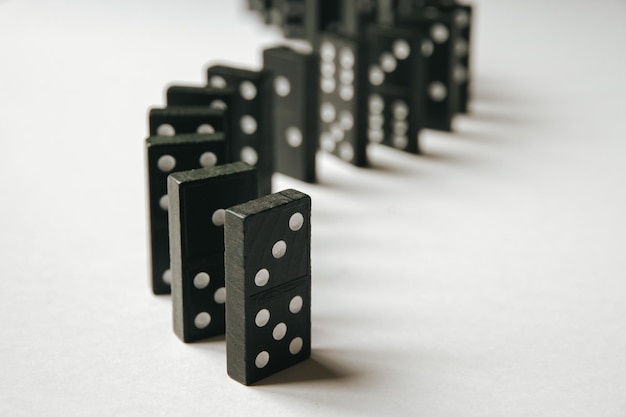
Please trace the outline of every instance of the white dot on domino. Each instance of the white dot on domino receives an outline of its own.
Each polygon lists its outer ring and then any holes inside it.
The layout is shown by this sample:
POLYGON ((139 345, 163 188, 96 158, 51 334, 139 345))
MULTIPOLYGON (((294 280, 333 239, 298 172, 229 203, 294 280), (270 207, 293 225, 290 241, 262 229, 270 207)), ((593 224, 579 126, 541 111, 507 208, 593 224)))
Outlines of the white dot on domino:
POLYGON ((269 310, 265 309, 262 309, 256 314, 255 319, 255 324, 259 327, 264 327, 268 323, 270 318, 270 314, 269 310))
POLYGON ((447 89, 445 85, 440 82, 436 81, 429 84, 428 89, 428 93, 430 97, 433 101, 440 102, 444 100, 447 96, 447 89))
POLYGON ((216 76, 212 76, 209 80, 209 85, 214 88, 225 88, 227 87, 227 83, 225 79, 223 77, 215 75, 216 76))
POLYGON ((240 127, 242 131, 246 134, 250 135, 255 133, 257 129, 257 122, 255 118, 249 115, 245 115, 241 117, 240 122, 240 127))
POLYGON ((159 203, 159 205, 161 209, 166 211, 168 210, 169 200, 168 195, 164 195, 160 198, 159 203))
POLYGON ((211 220, 214 225, 219 227, 224 225, 225 219, 225 210, 223 209, 217 209, 212 215, 212 216, 211 220))
POLYGON ((203 329, 207 327, 210 323, 211 321, 211 317, 209 313, 205 312, 201 312, 195 317, 194 321, 194 325, 199 329, 203 329))
POLYGON ((383 111, 385 106, 383 98, 378 94, 374 94, 370 95, 368 103, 370 112, 376 114, 381 114, 383 111))
POLYGON ((285 241, 281 240, 280 240, 273 245, 272 249, 272 253, 273 257, 277 259, 282 258, 285 254, 287 250, 287 246, 285 241))
POLYGON ((328 123, 330 123, 334 121, 336 116, 336 110, 333 104, 329 102, 324 102, 320 107, 320 116, 323 122, 328 123))
POLYGON ((213 126, 209 124, 200 124, 197 129, 196 132, 196 133, 201 134, 211 134, 215 133, 215 130, 213 126))
POLYGON ((214 294, 214 299, 216 303, 220 304, 224 304, 226 300, 226 291, 225 287, 219 287, 214 294))
POLYGON ((165 284, 171 285, 172 277, 172 273, 171 269, 166 269, 168 270, 165 270, 162 276, 162 279, 165 284))
POLYGON ((384 72, 385 72, 389 73, 394 71, 397 67, 397 62, 395 57, 390 53, 386 52, 381 55, 380 60, 380 66, 384 72))
POLYGON ((340 98, 344 100, 345 101, 349 101, 353 99, 354 95, 354 87, 351 85, 341 85, 339 92, 340 98))
POLYGON ((298 337, 296 337, 291 341, 289 345, 289 349, 290 353, 294 355, 298 354, 301 350, 303 346, 303 342, 302 338, 298 337))
POLYGON ((410 46, 406 40, 402 39, 398 39, 393 42, 392 47, 393 52, 396 58, 400 60, 403 60, 409 57, 411 50, 410 46))
POLYGON ((298 212, 292 215, 289 220, 289 228, 293 231, 299 231, 303 225, 304 223, 304 218, 302 214, 298 212))
POLYGON ((268 352, 266 351, 262 351, 256 356, 255 361, 255 366, 260 369, 265 367, 269 362, 270 356, 268 352))
POLYGON ((203 167, 212 167, 216 165, 218 159, 215 153, 211 152, 206 152, 202 153, 199 159, 200 165, 203 167))
POLYGON ((239 90, 241 95, 244 99, 249 101, 254 99, 256 97, 257 93, 257 89, 255 85, 251 82, 249 81, 244 81, 239 85, 239 90))
POLYGON ((162 124, 157 127, 157 131, 156 132, 158 136, 174 136, 176 133, 175 128, 170 124, 162 124))
POLYGON ((273 330, 272 335, 274 339, 278 341, 283 339, 285 336, 287 332, 287 328, 286 324, 281 322, 276 325, 273 330))
POLYGON ((336 51, 336 50, 333 44, 329 42, 323 42, 321 46, 320 47, 320 55, 323 61, 333 61, 335 57, 336 51))
POLYGON ((302 308, 303 304, 303 300, 301 296, 297 295, 292 298, 289 303, 289 309, 291 313, 296 314, 300 312, 302 308))
POLYGON ((286 140, 287 144, 292 147, 296 148, 300 146, 303 142, 303 138, 302 133, 299 128, 293 126, 288 128, 287 128, 285 132, 286 140))
POLYGON ((354 157, 354 150, 351 144, 347 142, 344 142, 340 144, 339 153, 340 158, 346 161, 351 161, 354 157))
POLYGON ((291 86, 290 82, 286 77, 282 76, 277 76, 274 81, 274 89, 276 94, 281 97, 285 97, 289 95, 291 91, 291 86))
POLYGON ((348 131, 352 129, 354 124, 354 118, 352 114, 349 110, 342 110, 339 116, 339 122, 342 128, 346 131, 348 131))
POLYGON ((266 285, 269 281, 270 275, 269 271, 265 268, 263 268, 258 271, 255 275, 254 281, 257 286, 261 287, 266 285))
POLYGON ((258 161, 258 155, 255 149, 249 146, 248 146, 241 148, 240 155, 240 160, 252 166, 254 166, 258 161))
POLYGON ((355 57, 353 51, 348 48, 343 48, 340 52, 339 60, 340 64, 343 68, 352 68, 354 65, 355 61, 355 57))
POLYGON ((213 100, 210 104, 209 107, 213 109, 224 110, 225 110, 229 107, 228 106, 223 100, 215 99, 217 100, 213 100))
POLYGON ((163 155, 158 159, 157 164, 157 166, 161 172, 169 172, 175 168, 176 164, 176 160, 173 156, 169 155, 163 155))
POLYGON ((438 23, 433 25, 430 29, 430 36, 435 42, 440 44, 444 43, 448 40, 449 36, 449 31, 447 27, 440 23, 438 23))
POLYGON ((203 289, 205 288, 209 285, 210 281, 210 277, 208 273, 204 272, 199 272, 201 273, 196 274, 193 281, 195 288, 199 289, 203 289))
POLYGON ((375 86, 379 86, 383 83, 385 79, 385 75, 382 69, 377 65, 374 65, 369 68, 368 77, 370 84, 374 85, 375 86))

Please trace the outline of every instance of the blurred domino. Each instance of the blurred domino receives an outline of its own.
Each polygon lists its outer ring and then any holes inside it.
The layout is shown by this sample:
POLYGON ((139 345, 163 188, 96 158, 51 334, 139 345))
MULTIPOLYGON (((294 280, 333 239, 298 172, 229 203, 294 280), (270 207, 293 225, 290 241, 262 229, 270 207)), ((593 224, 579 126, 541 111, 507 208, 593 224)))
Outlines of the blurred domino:
POLYGON ((259 195, 266 195, 271 193, 271 180, 273 172, 272 130, 271 121, 271 97, 268 93, 270 78, 266 71, 254 71, 224 66, 214 66, 207 69, 208 86, 212 88, 226 88, 233 89, 236 93, 232 96, 230 106, 228 110, 229 128, 229 140, 231 147, 231 157, 233 161, 240 160, 257 168, 259 181, 259 195))
POLYGON ((173 173, 168 178, 170 245, 172 278, 173 325, 176 335, 185 342, 192 342, 224 333, 225 328, 224 237, 224 224, 225 208, 257 198, 257 181, 256 170, 243 162, 229 164, 195 170, 173 173))
POLYGON ((318 104, 317 100, 318 78, 318 60, 316 54, 308 53, 301 53, 287 47, 277 47, 264 50, 263 55, 264 69, 271 74, 272 82, 272 113, 274 161, 276 171, 307 182, 316 182, 316 154, 318 147, 318 104))

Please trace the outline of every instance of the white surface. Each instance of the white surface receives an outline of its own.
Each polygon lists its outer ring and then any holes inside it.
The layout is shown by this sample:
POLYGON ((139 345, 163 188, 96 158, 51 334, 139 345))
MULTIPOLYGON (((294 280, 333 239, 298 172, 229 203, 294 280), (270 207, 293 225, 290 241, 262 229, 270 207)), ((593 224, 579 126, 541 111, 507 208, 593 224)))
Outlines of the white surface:
POLYGON ((626 154, 624 50, 626 3, 619 2, 483 0, 478 3, 475 38, 475 99, 472 116, 458 118, 456 134, 424 133, 425 157, 415 157, 380 148, 372 148, 373 169, 356 169, 326 156, 319 160, 320 185, 308 185, 277 176, 276 188, 297 187, 313 197, 313 359, 254 387, 243 387, 226 377, 224 339, 185 345, 172 334, 169 298, 151 296, 147 285, 143 149, 147 107, 161 104, 164 85, 176 81, 201 83, 208 62, 218 60, 259 65, 259 46, 279 37, 250 15, 239 13, 240 3, 225 1, 83 2, 75 0, 12 0, 0 2, 0 174, 3 179, 0 224, 0 416, 128 415, 133 416, 213 415, 304 416, 414 415, 419 416, 626 416, 625 192, 626 154))

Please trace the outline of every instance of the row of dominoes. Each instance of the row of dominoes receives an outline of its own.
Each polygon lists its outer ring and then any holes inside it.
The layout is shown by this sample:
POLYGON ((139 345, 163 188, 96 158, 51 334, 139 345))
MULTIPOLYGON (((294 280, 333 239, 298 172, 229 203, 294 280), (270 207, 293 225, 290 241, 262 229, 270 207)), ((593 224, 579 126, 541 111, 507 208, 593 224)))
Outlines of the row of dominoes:
POLYGON ((267 141, 273 119, 268 71, 253 71, 217 66, 209 69, 207 87, 171 86, 167 91, 167 107, 151 109, 149 113, 149 136, 146 143, 153 293, 172 295, 174 333, 185 342, 193 342, 226 333, 227 371, 232 378, 244 384, 250 384, 310 357, 310 303, 311 293, 310 252, 310 198, 295 189, 271 194, 271 176, 274 170, 271 137, 267 141))
MULTIPOLYGON (((359 56, 369 68, 368 81, 373 85, 389 84, 410 87, 406 73, 394 74, 397 61, 403 61, 408 58, 407 52, 415 51, 422 55, 421 63, 413 57, 411 65, 405 64, 411 71, 412 82, 420 84, 414 94, 420 98, 410 104, 418 105, 422 116, 419 127, 441 130, 451 130, 451 120, 456 112, 467 113, 470 93, 470 43, 473 9, 471 5, 459 3, 455 0, 248 0, 248 8, 258 13, 265 23, 279 27, 287 38, 306 39, 319 51, 324 33, 340 34, 350 42, 370 42, 371 54, 364 50, 359 56), (404 39, 412 48, 408 50, 404 44, 399 50, 384 42, 385 36, 404 39), (386 31, 382 28, 395 28, 404 30, 386 31)), ((374 134, 374 141, 381 135, 374 134)), ((403 144, 405 140, 400 140, 397 145, 403 144)), ((418 149, 412 146, 411 151, 418 149)))
MULTIPOLYGON (((151 245, 152 287, 154 294, 172 293, 175 333, 187 343, 226 332, 228 374, 246 385, 310 356, 310 198, 294 190, 271 194, 271 176, 275 170, 308 182, 315 181, 315 158, 318 146, 355 165, 367 165, 366 145, 371 141, 410 152, 419 152, 418 133, 422 127, 449 129, 453 114, 461 109, 460 92, 467 89, 467 76, 462 84, 448 76, 451 65, 458 65, 461 54, 449 52, 462 40, 455 28, 469 27, 469 6, 446 6, 408 9, 393 2, 378 2, 376 12, 367 18, 345 12, 363 4, 344 0, 342 11, 344 26, 356 28, 350 36, 340 27, 315 32, 311 52, 282 46, 263 51, 264 69, 257 71, 215 65, 208 69, 206 87, 172 86, 166 91, 167 107, 150 110, 147 155, 151 245), (443 64, 447 69, 443 75, 437 71, 443 64), (404 22, 393 25, 380 23, 384 21, 404 22)), ((313 3, 318 16, 333 16, 331 3, 305 1, 308 7, 313 3)))

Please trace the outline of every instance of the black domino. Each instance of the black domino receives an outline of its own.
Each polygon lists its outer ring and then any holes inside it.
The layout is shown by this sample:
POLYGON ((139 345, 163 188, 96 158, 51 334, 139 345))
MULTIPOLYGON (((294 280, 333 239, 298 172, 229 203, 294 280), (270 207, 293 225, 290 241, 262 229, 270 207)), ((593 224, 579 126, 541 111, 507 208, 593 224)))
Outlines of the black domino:
POLYGON ((229 164, 195 170, 173 173, 168 178, 170 246, 172 279, 173 326, 175 334, 185 342, 191 342, 222 334, 225 330, 224 235, 224 224, 225 208, 257 198, 257 181, 256 170, 243 162, 229 164))
POLYGON ((318 104, 317 100, 318 82, 318 55, 310 53, 302 53, 287 47, 277 47, 264 50, 263 55, 264 69, 271 74, 272 113, 274 161, 276 171, 307 182, 314 182, 316 178, 316 154, 318 147, 318 104))
POLYGON ((453 13, 444 8, 428 7, 424 8, 416 7, 415 9, 397 14, 396 19, 399 26, 413 28, 419 31, 423 37, 421 51, 426 60, 426 77, 424 81, 425 113, 425 127, 437 130, 452 131, 452 121, 459 108, 458 100, 459 92, 458 86, 454 79, 455 60, 454 47, 459 32, 458 27, 454 23, 453 13))
POLYGON ((258 168, 259 188, 259 195, 266 195, 271 193, 271 180, 273 172, 273 163, 271 113, 271 96, 267 93, 271 82, 268 72, 262 71, 253 71, 225 66, 214 66, 207 69, 208 87, 234 89, 235 93, 232 97, 230 106, 228 110, 229 128, 229 140, 231 147, 231 157, 233 161, 240 160, 258 168))
POLYGON ((227 144, 222 133, 213 134, 182 134, 174 136, 152 136, 146 139, 146 162, 148 186, 148 199, 149 219, 151 282, 152 289, 155 294, 169 294, 172 274, 170 268, 168 228, 168 213, 167 176, 174 172, 213 166, 229 162, 229 154, 227 144))
POLYGON ((366 33, 369 45, 368 52, 368 79, 369 85, 368 106, 368 138, 370 142, 383 144, 401 150, 413 153, 419 153, 420 149, 418 136, 424 122, 424 100, 423 81, 425 77, 425 61, 421 54, 421 36, 414 30, 376 25, 370 25, 366 33))
POLYGON ((366 153, 367 141, 367 72, 366 45, 364 41, 338 34, 328 32, 320 35, 318 48, 320 56, 319 80, 320 84, 319 93, 320 108, 318 113, 320 126, 320 145, 321 149, 357 166, 367 166, 368 162, 366 153))
POLYGON ((248 385, 308 358, 311 350, 311 326, 310 319, 311 285, 310 240, 311 233, 310 216, 311 201, 307 195, 295 190, 287 190, 227 209, 225 230, 226 260, 227 327, 226 331, 227 353, 227 371, 232 378, 244 384, 248 385))

